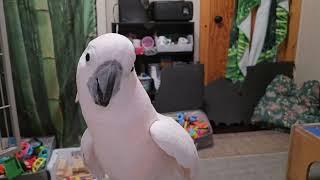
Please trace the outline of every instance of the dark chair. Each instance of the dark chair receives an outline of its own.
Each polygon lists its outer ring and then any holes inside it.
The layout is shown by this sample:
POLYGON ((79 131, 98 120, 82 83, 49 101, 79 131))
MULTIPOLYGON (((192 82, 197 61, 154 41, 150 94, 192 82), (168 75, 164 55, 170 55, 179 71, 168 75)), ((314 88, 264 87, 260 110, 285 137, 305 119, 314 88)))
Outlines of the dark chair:
POLYGON ((154 106, 158 112, 162 113, 167 112, 171 112, 187 110, 191 110, 200 109, 203 104, 203 93, 204 87, 203 83, 204 79, 204 70, 203 65, 199 64, 182 64, 180 65, 176 65, 163 69, 161 73, 161 84, 158 93, 155 97, 154 106))
POLYGON ((267 87, 276 76, 282 74, 292 78, 293 77, 294 63, 262 63, 252 67, 247 68, 247 75, 244 81, 240 84, 235 84, 230 81, 226 79, 220 79, 212 82, 205 88, 204 99, 204 107, 210 121, 211 119, 216 124, 224 123, 228 125, 238 123, 250 124, 250 120, 254 110, 260 99, 265 93, 267 87))

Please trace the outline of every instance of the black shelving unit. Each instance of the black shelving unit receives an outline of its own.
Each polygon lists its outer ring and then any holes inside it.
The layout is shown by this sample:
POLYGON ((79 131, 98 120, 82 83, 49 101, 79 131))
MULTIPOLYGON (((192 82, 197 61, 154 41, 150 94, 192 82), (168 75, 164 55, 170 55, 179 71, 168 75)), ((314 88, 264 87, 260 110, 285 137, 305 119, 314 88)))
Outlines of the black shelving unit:
MULTIPOLYGON (((129 36, 131 34, 135 34, 136 38, 141 39, 146 36, 150 36, 152 37, 156 34, 158 36, 171 34, 181 35, 179 36, 194 35, 194 22, 188 22, 179 21, 175 22, 171 21, 156 22, 152 21, 150 22, 138 22, 112 23, 112 32, 121 34, 125 36, 129 36)), ((173 62, 182 62, 193 63, 194 55, 194 50, 188 52, 160 52, 155 55, 151 56, 141 55, 137 55, 136 66, 136 70, 138 74, 142 72, 147 72, 148 64, 153 63, 160 63, 162 59, 169 59, 173 62)))
POLYGON ((115 33, 123 34, 124 35, 130 33, 135 33, 141 36, 140 38, 141 38, 148 35, 152 35, 155 33, 159 34, 157 35, 178 33, 181 34, 194 34, 194 22, 172 21, 168 21, 156 22, 152 21, 150 22, 129 22, 121 23, 123 22, 117 23, 112 23, 112 31, 115 33), (118 26, 118 31, 117 29, 118 26))

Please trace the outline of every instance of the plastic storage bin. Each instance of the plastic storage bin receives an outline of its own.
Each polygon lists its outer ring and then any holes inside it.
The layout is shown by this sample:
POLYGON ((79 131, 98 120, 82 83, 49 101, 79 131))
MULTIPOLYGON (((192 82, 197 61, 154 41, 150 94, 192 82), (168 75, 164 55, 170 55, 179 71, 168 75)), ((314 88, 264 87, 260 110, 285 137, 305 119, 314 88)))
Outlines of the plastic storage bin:
MULTIPOLYGON (((47 171, 49 172, 51 179, 52 180, 56 180, 60 179, 56 176, 57 170, 57 164, 58 160, 62 159, 65 160, 67 165, 71 166, 72 160, 72 155, 76 154, 77 155, 81 155, 80 152, 81 152, 80 147, 76 147, 76 148, 55 149, 52 153, 51 159, 50 160, 47 166, 47 171)), ((108 177, 105 177, 105 180, 109 180, 108 177)), ((80 179, 82 179, 81 177, 80 179)))
POLYGON ((56 162, 60 159, 65 159, 67 161, 71 161, 72 153, 80 153, 80 148, 68 148, 64 149, 55 149, 52 153, 51 159, 50 160, 47 166, 47 171, 49 172, 51 179, 52 180, 57 180, 56 173, 56 162))
POLYGON ((193 37, 192 35, 188 35, 187 38, 189 42, 190 43, 184 44, 166 44, 168 45, 162 44, 160 43, 159 38, 158 36, 155 36, 156 47, 158 52, 192 52, 193 50, 193 37))
MULTIPOLYGON (((16 180, 50 180, 50 176, 49 178, 48 173, 46 169, 46 168, 43 169, 37 172, 33 173, 31 172, 25 173, 21 175, 14 178, 16 180)), ((50 158, 52 153, 52 149, 56 147, 56 142, 54 137, 46 137, 42 138, 39 138, 43 143, 49 150, 48 154, 49 156, 46 163, 48 166, 48 161, 50 161, 50 158)), ((0 178, 0 180, 6 179, 8 178, 0 178)), ((22 139, 25 140, 29 140, 27 139, 22 139)))
POLYGON ((195 142, 196 147, 198 150, 213 146, 213 140, 212 133, 213 135, 213 130, 208 119, 206 114, 203 111, 199 110, 191 110, 189 111, 183 111, 167 113, 163 113, 163 115, 171 117, 177 121, 177 114, 183 112, 181 113, 185 113, 193 115, 197 114, 198 115, 204 117, 202 118, 208 125, 208 132, 200 137, 194 139, 194 144, 195 142))

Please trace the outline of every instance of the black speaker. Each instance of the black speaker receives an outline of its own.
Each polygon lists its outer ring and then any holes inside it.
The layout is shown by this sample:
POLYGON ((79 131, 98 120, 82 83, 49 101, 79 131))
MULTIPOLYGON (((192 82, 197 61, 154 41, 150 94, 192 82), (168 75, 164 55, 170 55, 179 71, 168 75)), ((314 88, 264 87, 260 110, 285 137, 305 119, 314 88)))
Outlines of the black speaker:
POLYGON ((152 2, 150 6, 150 10, 152 15, 152 19, 156 21, 187 21, 192 20, 193 16, 193 3, 190 1, 155 1, 157 2, 152 2))
POLYGON ((119 18, 120 22, 147 22, 148 20, 147 12, 145 9, 143 0, 120 0, 118 1, 119 5, 119 18))

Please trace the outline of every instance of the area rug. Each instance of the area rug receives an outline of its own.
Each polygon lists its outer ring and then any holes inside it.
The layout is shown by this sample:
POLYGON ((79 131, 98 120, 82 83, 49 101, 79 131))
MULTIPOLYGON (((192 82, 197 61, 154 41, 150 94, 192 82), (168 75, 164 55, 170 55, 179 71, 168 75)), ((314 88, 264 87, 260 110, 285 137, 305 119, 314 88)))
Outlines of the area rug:
MULTIPOLYGON (((199 155, 201 159, 200 164, 200 175, 198 180, 286 180, 287 161, 289 144, 289 134, 276 131, 257 131, 255 132, 232 133, 228 134, 213 134, 214 143, 213 147, 199 151, 199 155)), ((312 167, 309 180, 320 180, 320 163, 312 167)))
POLYGON ((286 151, 281 153, 264 154, 254 155, 249 155, 235 156, 223 157, 211 159, 202 159, 200 163, 200 176, 199 180, 285 180, 287 157, 286 151))
POLYGON ((214 134, 213 136, 214 146, 203 150, 200 150, 199 153, 200 158, 205 159, 209 159, 221 157, 232 156, 250 155, 263 154, 286 152, 288 151, 289 143, 289 134, 277 131, 265 130, 267 131, 243 132, 239 133, 219 134, 214 134))

